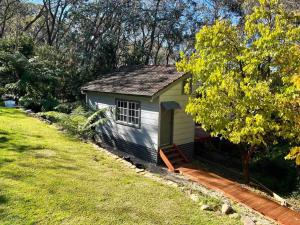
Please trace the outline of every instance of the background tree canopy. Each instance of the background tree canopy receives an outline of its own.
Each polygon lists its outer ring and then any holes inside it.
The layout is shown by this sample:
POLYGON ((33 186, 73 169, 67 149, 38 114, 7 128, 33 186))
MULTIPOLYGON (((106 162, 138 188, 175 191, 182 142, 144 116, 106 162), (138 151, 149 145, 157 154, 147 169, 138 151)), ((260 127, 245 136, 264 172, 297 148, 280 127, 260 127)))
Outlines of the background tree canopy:
POLYGON ((179 58, 179 49, 188 52, 193 45, 195 32, 205 24, 210 24, 219 18, 237 18, 241 16, 242 10, 238 1, 232 1, 170 0, 107 0, 103 1, 69 0, 44 0, 32 2, 23 0, 0 0, 0 61, 1 93, 5 92, 20 100, 23 105, 40 110, 47 110, 58 102, 69 101, 74 101, 81 98, 79 87, 84 83, 91 80, 100 75, 121 66, 141 64, 174 64, 179 58))

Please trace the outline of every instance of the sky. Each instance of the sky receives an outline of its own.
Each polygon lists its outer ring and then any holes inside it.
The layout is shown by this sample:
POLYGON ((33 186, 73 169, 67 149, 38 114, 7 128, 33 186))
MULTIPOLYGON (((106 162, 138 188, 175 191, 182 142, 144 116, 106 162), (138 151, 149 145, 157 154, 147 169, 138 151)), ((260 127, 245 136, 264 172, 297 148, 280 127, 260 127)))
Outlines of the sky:
MULTIPOLYGON (((239 17, 232 16, 231 21, 234 23, 232 24, 237 24, 239 20, 239 17)), ((28 0, 26 1, 31 2, 37 4, 42 4, 43 0, 28 0)), ((208 4, 209 1, 201 0, 196 0, 196 2, 202 3, 200 2, 208 4)))
POLYGON ((42 0, 28 0, 28 2, 37 3, 42 3, 42 0))

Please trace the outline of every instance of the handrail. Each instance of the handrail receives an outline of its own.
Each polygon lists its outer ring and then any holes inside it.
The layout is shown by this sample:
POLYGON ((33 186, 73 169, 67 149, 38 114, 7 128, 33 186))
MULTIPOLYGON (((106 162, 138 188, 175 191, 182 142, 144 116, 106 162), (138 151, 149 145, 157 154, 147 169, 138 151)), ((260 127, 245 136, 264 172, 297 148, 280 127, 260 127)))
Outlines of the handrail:
POLYGON ((186 163, 190 162, 190 161, 186 156, 179 148, 176 144, 173 144, 174 149, 177 151, 184 160, 186 163))
POLYGON ((161 148, 159 151, 160 156, 166 165, 168 167, 169 171, 174 172, 175 170, 175 169, 172 164, 169 160, 161 148))

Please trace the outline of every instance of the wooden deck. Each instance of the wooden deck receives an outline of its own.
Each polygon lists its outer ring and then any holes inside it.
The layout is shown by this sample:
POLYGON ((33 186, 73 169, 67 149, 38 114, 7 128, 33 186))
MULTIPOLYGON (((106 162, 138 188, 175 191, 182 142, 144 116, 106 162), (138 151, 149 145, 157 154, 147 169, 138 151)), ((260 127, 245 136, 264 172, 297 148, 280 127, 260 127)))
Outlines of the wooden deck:
POLYGON ((180 173, 188 177, 192 180, 211 189, 221 192, 226 196, 233 200, 253 209, 270 219, 282 225, 300 225, 300 213, 292 210, 286 207, 282 206, 276 202, 266 197, 253 192, 245 188, 241 187, 241 185, 235 182, 219 176, 213 173, 206 171, 194 166, 189 165, 185 165, 178 168, 180 173))

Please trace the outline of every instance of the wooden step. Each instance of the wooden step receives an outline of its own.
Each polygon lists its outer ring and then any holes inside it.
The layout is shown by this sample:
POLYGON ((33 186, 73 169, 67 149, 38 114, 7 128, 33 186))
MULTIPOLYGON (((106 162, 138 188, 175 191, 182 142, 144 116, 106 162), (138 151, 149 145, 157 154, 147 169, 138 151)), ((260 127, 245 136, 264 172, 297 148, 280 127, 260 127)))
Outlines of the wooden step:
POLYGON ((179 154, 178 156, 173 158, 169 158, 169 160, 172 162, 170 163, 184 162, 184 160, 179 154))
POLYGON ((171 154, 175 152, 176 152, 174 148, 170 148, 166 149, 163 149, 163 152, 166 154, 171 154))
POLYGON ((172 162, 171 160, 171 162, 175 169, 176 166, 176 168, 182 166, 183 163, 184 165, 184 161, 183 160, 172 162))
POLYGON ((188 160, 187 158, 179 148, 174 143, 171 147, 163 148, 159 150, 159 153, 164 163, 165 163, 169 170, 170 171, 174 172, 176 167, 177 168, 179 167, 183 164, 188 162, 188 160))
POLYGON ((166 154, 169 159, 172 159, 178 157, 182 158, 179 153, 175 152, 167 154, 166 154))

